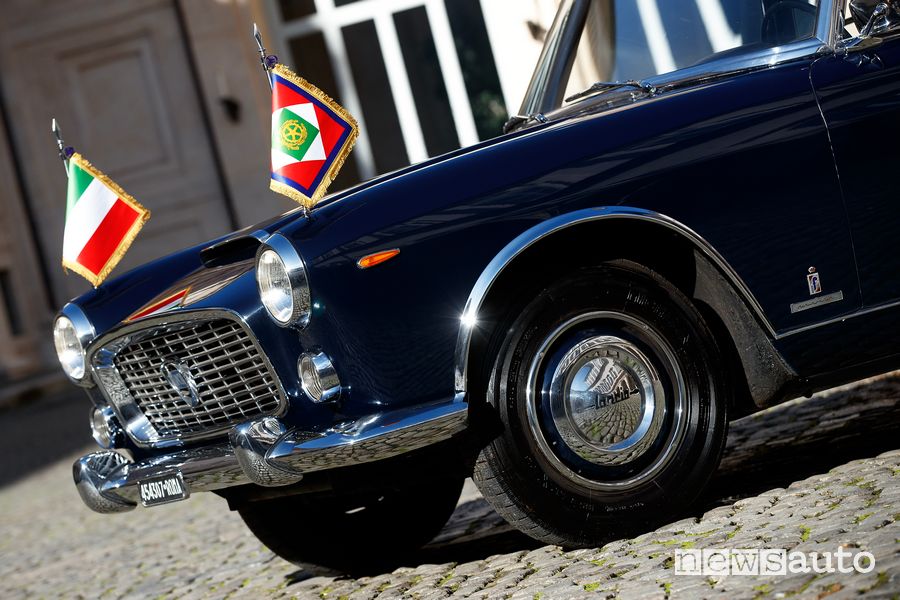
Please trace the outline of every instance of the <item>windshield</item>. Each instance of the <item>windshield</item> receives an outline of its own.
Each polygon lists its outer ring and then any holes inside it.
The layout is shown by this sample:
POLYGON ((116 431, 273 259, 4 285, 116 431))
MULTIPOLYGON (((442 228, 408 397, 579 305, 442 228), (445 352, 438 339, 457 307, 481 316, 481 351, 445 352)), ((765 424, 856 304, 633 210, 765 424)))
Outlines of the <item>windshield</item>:
POLYGON ((733 55, 771 48, 814 36, 818 0, 592 0, 563 97, 568 98, 598 82, 623 82, 627 80, 641 80, 733 55))

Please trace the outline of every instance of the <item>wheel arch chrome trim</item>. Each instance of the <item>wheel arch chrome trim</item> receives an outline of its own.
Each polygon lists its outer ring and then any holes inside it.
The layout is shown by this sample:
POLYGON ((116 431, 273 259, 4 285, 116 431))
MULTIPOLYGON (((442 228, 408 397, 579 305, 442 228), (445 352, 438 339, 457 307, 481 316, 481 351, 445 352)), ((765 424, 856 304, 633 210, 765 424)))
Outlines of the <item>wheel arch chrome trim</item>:
POLYGON ((776 332, 761 306, 744 281, 717 250, 707 240, 687 226, 672 218, 654 211, 634 207, 618 206, 583 209, 553 217, 526 230, 506 245, 490 262, 481 273, 469 295, 464 308, 458 333, 454 361, 455 389, 458 395, 467 393, 468 373, 468 364, 472 340, 478 316, 496 281, 510 264, 528 249, 551 236, 572 227, 605 220, 637 220, 661 226, 678 233, 710 259, 724 273, 739 295, 750 308, 770 336, 775 338, 776 332))

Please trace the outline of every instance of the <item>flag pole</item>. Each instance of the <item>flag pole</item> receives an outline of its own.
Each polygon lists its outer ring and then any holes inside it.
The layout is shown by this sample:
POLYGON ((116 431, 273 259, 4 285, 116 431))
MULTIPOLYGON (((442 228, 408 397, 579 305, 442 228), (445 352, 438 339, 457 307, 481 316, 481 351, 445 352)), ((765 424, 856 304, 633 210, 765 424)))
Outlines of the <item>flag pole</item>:
POLYGON ((271 68, 277 63, 277 57, 273 55, 268 55, 266 50, 263 44, 260 32, 256 23, 254 21, 253 26, 253 36, 256 42, 261 64, 264 70, 268 82, 271 88, 275 87, 271 72, 271 68))
MULTIPOLYGON (((253 26, 252 33, 257 46, 260 61, 270 87, 274 92, 274 78, 271 70, 278 62, 277 56, 268 54, 264 46, 260 32, 256 23, 254 21, 253 26)), ((301 215, 306 218, 310 218, 310 212, 306 206, 301 203, 301 215)))
POLYGON ((59 156, 63 162, 67 178, 69 174, 69 159, 74 153, 74 149, 69 146, 65 146, 64 142, 62 138, 60 129, 55 118, 52 118, 51 127, 51 131, 55 138, 59 156))

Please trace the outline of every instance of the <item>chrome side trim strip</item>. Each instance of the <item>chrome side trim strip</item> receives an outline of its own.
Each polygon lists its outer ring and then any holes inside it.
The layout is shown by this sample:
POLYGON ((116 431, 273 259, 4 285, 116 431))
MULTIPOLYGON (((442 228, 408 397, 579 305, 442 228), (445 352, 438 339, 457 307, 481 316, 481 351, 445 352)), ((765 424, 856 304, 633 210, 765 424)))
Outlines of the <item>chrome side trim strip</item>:
POLYGON ((467 388, 469 351, 474 330, 477 326, 479 313, 493 285, 505 268, 527 249, 548 236, 577 225, 609 219, 624 219, 645 221, 663 226, 684 236, 714 262, 730 280, 771 336, 775 338, 775 331, 762 308, 746 284, 722 256, 701 236, 685 225, 667 216, 640 208, 616 206, 585 209, 561 215, 547 220, 525 231, 504 247, 486 267, 476 282, 468 298, 461 319, 455 354, 455 389, 458 394, 466 394, 467 388))
POLYGON ((824 321, 803 326, 785 331, 774 336, 776 340, 782 339, 790 336, 843 322, 885 310, 900 308, 900 301, 894 301, 884 304, 863 308, 851 313, 834 317, 824 321))

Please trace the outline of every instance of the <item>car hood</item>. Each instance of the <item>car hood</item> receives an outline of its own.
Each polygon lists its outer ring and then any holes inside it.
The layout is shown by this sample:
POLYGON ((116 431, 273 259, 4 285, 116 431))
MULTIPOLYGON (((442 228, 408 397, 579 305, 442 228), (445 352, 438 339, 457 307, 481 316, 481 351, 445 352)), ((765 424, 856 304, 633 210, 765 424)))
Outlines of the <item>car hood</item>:
MULTIPOLYGON (((75 300, 91 320, 100 334, 189 288, 197 290, 197 280, 203 281, 203 302, 184 304, 193 308, 208 303, 229 306, 216 297, 234 287, 253 286, 252 262, 259 244, 276 231, 284 234, 295 243, 310 269, 348 261, 350 253, 370 251, 388 239, 415 239, 417 224, 431 224, 439 213, 446 229, 458 229, 478 219, 469 209, 453 209, 479 196, 490 195, 489 204, 505 207, 504 219, 512 220, 526 216, 521 211, 535 211, 525 200, 563 189, 553 173, 572 161, 615 149, 617 145, 660 133, 656 125, 637 128, 616 125, 623 113, 655 111, 654 106, 693 92, 696 87, 638 100, 611 110, 541 123, 383 175, 325 198, 308 215, 298 208, 263 222, 145 264, 107 282, 75 300), (585 119, 593 121, 608 135, 587 132, 578 126, 585 119), (541 166, 526 175, 517 167, 527 160, 541 166), (239 274, 223 267, 240 262, 239 274), (548 147, 560 149, 554 153, 545 152, 548 147)), ((642 123, 660 122, 635 113, 642 123)), ((549 206, 537 209, 548 217, 549 206)), ((259 307, 256 293, 247 294, 259 307)))
MULTIPOLYGON (((144 264, 109 280, 71 301, 83 309, 100 334, 119 325, 157 314, 153 311, 170 304, 168 310, 201 307, 227 287, 240 281, 252 268, 256 249, 268 236, 287 227, 294 229, 302 227, 307 218, 299 207, 280 215, 144 264), (176 303, 178 294, 183 296, 181 303, 176 303)), ((520 131, 448 153, 372 179, 326 197, 314 207, 309 218, 313 221, 335 220, 374 198, 369 190, 400 181, 412 174, 428 170, 445 162, 476 153, 486 148, 529 133, 520 131)))

